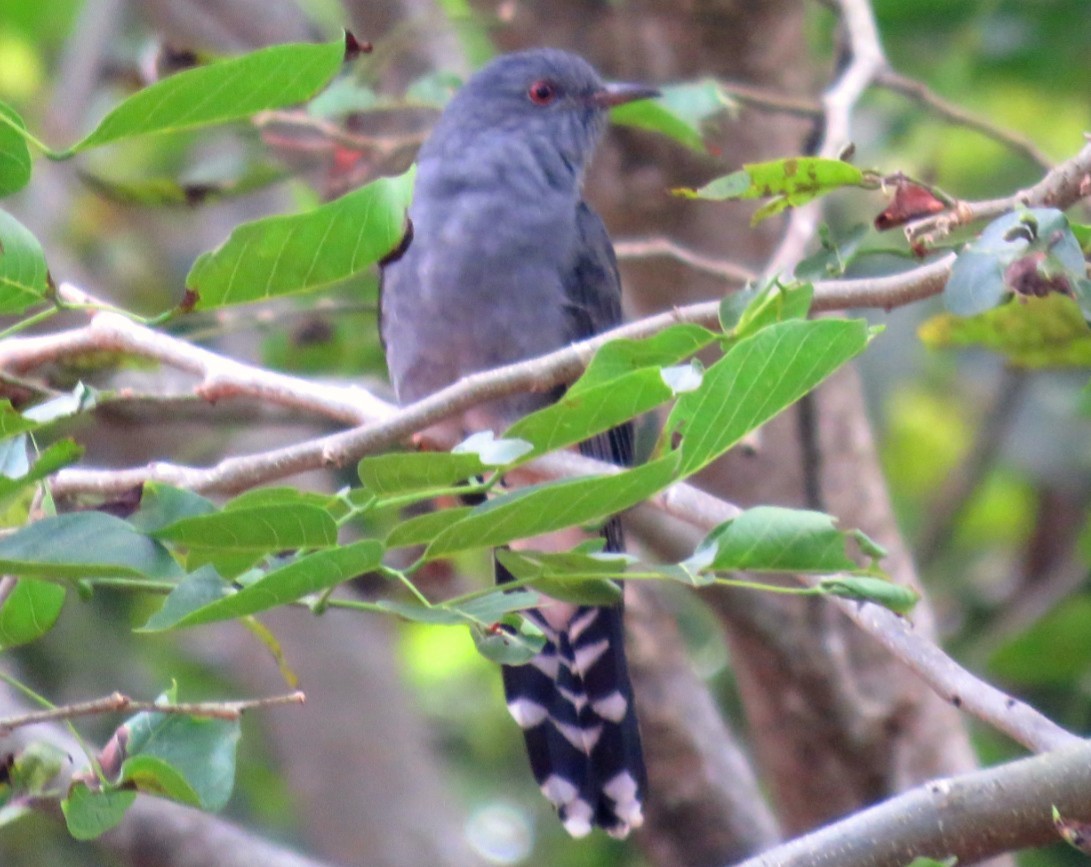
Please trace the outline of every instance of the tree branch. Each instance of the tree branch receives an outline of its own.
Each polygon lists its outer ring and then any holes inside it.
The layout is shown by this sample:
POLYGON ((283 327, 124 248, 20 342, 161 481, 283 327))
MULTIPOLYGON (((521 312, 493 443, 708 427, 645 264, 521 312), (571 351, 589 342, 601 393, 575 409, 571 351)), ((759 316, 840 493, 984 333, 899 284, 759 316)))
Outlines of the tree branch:
POLYGON ((939 859, 954 855, 963 865, 1015 849, 1048 844, 1060 840, 1050 813, 1053 805, 1068 819, 1091 820, 1091 743, 1083 742, 1042 755, 959 776, 933 781, 736 865, 744 867, 903 867, 919 855, 939 859))
POLYGON ((303 692, 297 691, 289 694, 256 699, 219 702, 163 703, 135 700, 118 692, 105 697, 48 709, 23 713, 0 719, 0 737, 10 734, 15 728, 83 716, 127 712, 149 712, 230 720, 238 720, 246 710, 286 704, 302 704, 306 700, 303 692))

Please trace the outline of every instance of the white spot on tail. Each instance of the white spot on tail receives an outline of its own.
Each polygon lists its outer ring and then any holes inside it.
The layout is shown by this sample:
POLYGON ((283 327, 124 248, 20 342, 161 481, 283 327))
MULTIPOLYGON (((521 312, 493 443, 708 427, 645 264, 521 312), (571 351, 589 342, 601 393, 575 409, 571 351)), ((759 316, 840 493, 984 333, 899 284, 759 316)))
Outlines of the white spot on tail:
POLYGON ((599 613, 598 609, 592 608, 579 615, 570 622, 567 630, 571 642, 575 643, 586 629, 597 619, 599 613))
POLYGON ((592 825, 591 820, 593 813, 591 806, 581 799, 576 798, 564 809, 563 824, 567 832, 575 838, 581 838, 590 833, 592 825))
POLYGON ((563 698, 570 703, 577 713, 581 711, 587 703, 587 699, 585 694, 572 691, 557 685, 556 689, 563 698))
POLYGON ((615 802, 614 812, 623 824, 622 836, 628 833, 629 828, 639 828, 643 823, 642 805, 638 797, 638 787, 636 781, 628 771, 621 771, 603 786, 603 792, 615 802))
POLYGON ((509 712, 521 729, 530 729, 541 723, 547 716, 547 710, 541 705, 526 698, 519 698, 507 704, 509 712))
POLYGON ((575 799, 578 793, 576 787, 570 782, 552 773, 545 781, 540 788, 547 799, 557 807, 562 807, 567 805, 575 799))
POLYGON ((628 708, 628 703, 625 697, 618 691, 614 691, 604 698, 592 702, 592 708, 602 718, 615 722, 620 722, 624 717, 628 708))
POLYGON ((591 753, 601 736, 603 727, 600 725, 585 729, 577 725, 573 725, 560 722, 554 719, 552 723, 564 738, 576 749, 587 755, 591 753))
POLYGON ((609 642, 606 638, 585 647, 576 648, 574 655, 575 660, 575 668, 581 675, 585 675, 590 669, 601 657, 605 653, 609 646, 609 642))

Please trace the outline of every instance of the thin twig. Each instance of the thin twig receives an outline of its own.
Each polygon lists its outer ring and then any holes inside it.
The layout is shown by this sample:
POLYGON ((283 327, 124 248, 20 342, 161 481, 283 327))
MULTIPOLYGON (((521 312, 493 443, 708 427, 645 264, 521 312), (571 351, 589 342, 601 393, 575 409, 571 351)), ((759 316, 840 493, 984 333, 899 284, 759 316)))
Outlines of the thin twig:
POLYGON ((1055 167, 1036 184, 1011 196, 978 202, 957 202, 951 210, 909 224, 904 230, 910 242, 918 241, 928 246, 948 235, 955 229, 984 219, 993 219, 1018 207, 1032 205, 1053 207, 1063 211, 1081 199, 1091 195, 1091 143, 1085 145, 1077 155, 1055 167))
POLYGON ((706 255, 690 249, 666 237, 650 237, 641 239, 623 239, 615 242, 614 247, 618 260, 658 257, 672 258, 695 269, 730 281, 743 283, 755 279, 756 275, 753 271, 735 263, 706 255))
POLYGON ((1053 168, 1055 162, 1048 157, 1026 136, 1007 130, 968 110, 946 100, 933 92, 923 83, 903 75, 889 68, 884 68, 878 72, 874 83, 878 86, 910 98, 950 123, 971 129, 1005 145, 1046 171, 1053 168))
POLYGON ((822 108, 818 102, 812 99, 794 97, 777 91, 739 82, 718 80, 720 87, 739 103, 754 109, 809 119, 819 119, 822 115, 822 108))
POLYGON ((15 728, 83 716, 128 712, 149 712, 231 720, 237 720, 246 710, 289 704, 303 704, 306 696, 301 690, 288 694, 257 699, 217 702, 177 703, 163 703, 135 700, 119 692, 100 698, 39 711, 35 711, 0 719, 0 736, 10 734, 15 728))
MULTIPOLYGON (((837 0, 849 47, 849 61, 833 85, 823 94, 823 135, 814 155, 826 158, 837 158, 851 142, 851 120, 856 104, 881 70, 887 66, 870 3, 865 0, 837 0)), ((790 271, 803 256, 805 250, 816 234, 823 206, 820 198, 792 210, 783 238, 765 270, 766 274, 773 275, 790 271)))

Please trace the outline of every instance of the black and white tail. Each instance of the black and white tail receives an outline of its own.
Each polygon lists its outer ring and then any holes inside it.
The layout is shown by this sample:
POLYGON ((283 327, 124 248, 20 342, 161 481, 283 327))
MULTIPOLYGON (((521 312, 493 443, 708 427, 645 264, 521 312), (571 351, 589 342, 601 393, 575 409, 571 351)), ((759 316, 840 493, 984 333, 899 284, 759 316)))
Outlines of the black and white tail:
MULTIPOLYGON (((646 774, 624 650, 621 605, 613 607, 565 606, 566 624, 544 611, 528 612, 528 617, 545 632, 547 641, 543 650, 526 665, 503 667, 503 678, 509 711, 523 730, 532 771, 543 793, 554 805, 568 833, 581 838, 597 825, 619 839, 642 824, 646 774)), ((498 563, 498 581, 511 580, 498 563)))

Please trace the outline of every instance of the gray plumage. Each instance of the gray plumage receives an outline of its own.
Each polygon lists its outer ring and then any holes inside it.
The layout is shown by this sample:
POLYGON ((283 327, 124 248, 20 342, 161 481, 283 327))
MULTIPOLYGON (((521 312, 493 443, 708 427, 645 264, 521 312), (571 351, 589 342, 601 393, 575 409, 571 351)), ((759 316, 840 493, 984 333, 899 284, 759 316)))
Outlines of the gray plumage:
MULTIPOLYGON (((415 402, 471 373, 540 355, 615 326, 621 321, 620 286, 612 245, 601 220, 581 199, 582 178, 605 125, 608 106, 654 95, 654 90, 627 85, 606 85, 591 66, 575 55, 547 49, 502 56, 474 75, 450 102, 420 152, 414 200, 409 212, 414 237, 401 256, 384 267, 380 313, 390 375, 400 402, 415 402)), ((645 775, 624 653, 620 609, 548 605, 530 615, 548 636, 547 647, 532 663, 503 671, 510 710, 524 730, 534 775, 571 833, 582 836, 595 824, 620 837, 641 823, 645 775)), ((469 413, 464 428, 501 430, 518 417, 557 398, 557 392, 509 396, 469 413)), ((632 459, 632 431, 627 425, 580 445, 585 454, 627 465, 632 459)), ((622 550, 620 524, 614 519, 604 530, 609 550, 622 550)), ((498 565, 497 579, 511 579, 498 565)))

